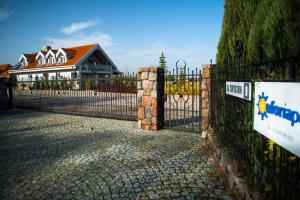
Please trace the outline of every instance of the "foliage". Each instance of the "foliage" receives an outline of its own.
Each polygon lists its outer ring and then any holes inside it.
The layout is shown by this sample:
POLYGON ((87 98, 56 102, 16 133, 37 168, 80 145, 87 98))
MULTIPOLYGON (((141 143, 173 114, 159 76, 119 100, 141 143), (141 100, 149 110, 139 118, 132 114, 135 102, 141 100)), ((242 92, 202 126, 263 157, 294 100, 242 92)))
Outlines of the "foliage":
POLYGON ((69 84, 67 78, 63 78, 61 81, 61 89, 64 90, 69 90, 71 88, 70 83, 69 84))
MULTIPOLYGON (((217 65, 222 73, 218 78, 224 85, 226 80, 245 80, 245 76, 255 80, 262 78, 269 80, 285 80, 289 77, 290 65, 286 65, 282 64, 281 68, 274 69, 274 65, 261 65, 257 66, 257 73, 245 73, 252 70, 252 63, 273 60, 283 59, 289 57, 300 55, 300 17, 299 13, 300 5, 300 0, 226 0, 221 36, 218 44, 217 61, 217 65), (244 50, 241 58, 238 58, 236 48, 238 41, 242 41, 244 50)), ((265 168, 265 163, 270 163, 274 164, 274 170, 278 172, 282 165, 291 165, 295 160, 294 156, 285 156, 289 154, 278 145, 272 141, 267 139, 253 130, 253 120, 250 115, 244 116, 240 113, 252 113, 253 105, 249 103, 243 103, 235 99, 231 101, 225 98, 225 88, 221 86, 217 92, 217 101, 222 102, 222 106, 218 107, 216 115, 217 117, 218 131, 232 143, 232 139, 224 127, 230 122, 230 127, 227 129, 233 130, 238 129, 241 133, 241 140, 244 140, 240 148, 241 152, 246 152, 250 155, 245 155, 253 165, 252 173, 263 179, 262 180, 264 191, 272 193, 275 187, 279 188, 279 181, 270 174, 271 169, 265 168), (224 111, 224 107, 232 108, 234 104, 237 109, 233 109, 229 112, 224 111), (247 148, 248 151, 243 151, 242 148, 247 148), (250 149, 254 149, 254 152, 250 152, 250 149), (283 158, 288 157, 288 160, 283 158)), ((299 80, 299 65, 297 65, 295 75, 299 80)))
POLYGON ((169 82, 173 81, 174 83, 175 79, 175 76, 171 75, 165 75, 165 80, 167 81, 171 81, 169 82))
POLYGON ((21 87, 22 89, 20 90, 25 90, 26 86, 26 84, 25 83, 21 83, 21 87))
POLYGON ((60 90, 61 88, 58 80, 56 80, 53 82, 54 86, 54 90, 60 90))
POLYGON ((44 74, 43 75, 43 81, 42 79, 43 85, 43 89, 47 90, 51 88, 50 87, 49 78, 47 73, 46 73, 44 74))
POLYGON ((177 83, 175 82, 165 82, 164 91, 165 89, 165 94, 176 95, 200 95, 199 89, 200 85, 200 82, 198 81, 194 81, 194 82, 187 80, 185 81, 178 81, 177 83))
POLYGON ((247 53, 247 63, 257 62, 263 60, 267 60, 276 59, 299 55, 300 49, 300 38, 299 34, 300 30, 300 16, 298 13, 300 6, 300 0, 246 0, 242 1, 238 0, 225 0, 225 11, 223 20, 221 37, 218 44, 217 63, 220 66, 234 63, 236 42, 239 40, 243 40, 247 53))
POLYGON ((93 88, 93 82, 90 78, 89 80, 85 80, 81 81, 85 84, 83 84, 84 88, 82 89, 87 90, 92 90, 93 88))
POLYGON ((136 87, 135 82, 135 77, 131 76, 125 76, 124 79, 124 83, 126 87, 136 87))
POLYGON ((55 82, 56 81, 52 80, 50 82, 50 89, 53 90, 55 89, 55 82))
POLYGON ((40 88, 41 90, 45 90, 46 89, 45 85, 45 81, 43 81, 45 80, 41 81, 40 88))

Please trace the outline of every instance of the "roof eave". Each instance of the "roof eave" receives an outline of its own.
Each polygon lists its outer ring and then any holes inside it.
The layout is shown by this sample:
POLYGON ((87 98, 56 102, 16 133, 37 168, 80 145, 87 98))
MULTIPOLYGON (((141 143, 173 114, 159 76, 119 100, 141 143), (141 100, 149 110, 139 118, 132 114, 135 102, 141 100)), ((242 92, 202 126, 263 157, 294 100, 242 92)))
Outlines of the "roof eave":
POLYGON ((89 56, 96 50, 99 49, 100 51, 111 64, 113 68, 115 68, 117 71, 117 67, 116 66, 104 51, 100 46, 99 44, 96 44, 95 47, 94 47, 88 51, 85 55, 80 58, 75 65, 76 67, 78 66, 89 56))
POLYGON ((30 73, 38 72, 53 71, 58 71, 71 69, 75 69, 75 65, 70 65, 66 66, 52 67, 39 68, 23 69, 11 70, 7 71, 12 74, 30 73))

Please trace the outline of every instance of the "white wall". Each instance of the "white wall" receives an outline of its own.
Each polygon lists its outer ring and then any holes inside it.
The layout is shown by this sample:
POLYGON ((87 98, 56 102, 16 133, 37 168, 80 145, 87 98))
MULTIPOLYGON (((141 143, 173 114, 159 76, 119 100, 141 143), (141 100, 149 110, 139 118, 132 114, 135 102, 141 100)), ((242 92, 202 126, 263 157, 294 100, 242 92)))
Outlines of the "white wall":
MULTIPOLYGON (((43 77, 43 73, 29 73, 27 74, 18 74, 17 76, 17 80, 20 81, 30 81, 30 76, 32 76, 32 81, 36 80, 36 76, 40 79, 44 78, 43 77)), ((58 72, 60 73, 60 77, 71 79, 71 73, 73 72, 69 71, 64 71, 66 72, 58 72)), ((51 78, 56 76, 56 72, 48 72, 49 81, 50 79, 51 81, 51 78)))

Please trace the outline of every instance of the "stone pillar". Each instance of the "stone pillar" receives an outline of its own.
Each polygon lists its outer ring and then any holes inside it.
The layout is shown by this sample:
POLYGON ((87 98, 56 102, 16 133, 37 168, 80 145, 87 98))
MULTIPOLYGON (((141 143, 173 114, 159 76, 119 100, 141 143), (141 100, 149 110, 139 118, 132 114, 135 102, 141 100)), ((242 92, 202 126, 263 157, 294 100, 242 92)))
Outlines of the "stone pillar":
POLYGON ((154 131, 158 130, 163 127, 164 117, 164 108, 163 110, 164 102, 163 98, 164 94, 164 74, 162 69, 155 67, 149 68, 139 68, 137 75, 137 93, 138 115, 138 127, 141 129, 150 130, 154 130, 154 131))
POLYGON ((206 137, 208 128, 209 128, 210 123, 209 118, 210 104, 211 86, 211 74, 212 66, 209 64, 205 64, 207 65, 202 65, 202 83, 201 87, 202 95, 201 93, 202 101, 202 113, 201 118, 202 122, 201 126, 202 130, 202 136, 205 137, 206 137))

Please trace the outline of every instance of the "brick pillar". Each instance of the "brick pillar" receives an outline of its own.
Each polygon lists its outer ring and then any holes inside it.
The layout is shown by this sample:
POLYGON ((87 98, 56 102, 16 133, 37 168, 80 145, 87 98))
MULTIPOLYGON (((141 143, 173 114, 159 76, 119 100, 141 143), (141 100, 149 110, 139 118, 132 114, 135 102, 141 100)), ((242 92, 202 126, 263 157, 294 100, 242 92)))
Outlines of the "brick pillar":
POLYGON ((211 87, 211 71, 212 69, 210 64, 205 64, 207 65, 202 65, 202 83, 201 87, 202 95, 201 93, 202 99, 202 118, 201 116, 202 123, 202 136, 205 137, 206 137, 208 128, 209 128, 210 123, 209 120, 210 103, 211 87))
POLYGON ((163 127, 164 117, 164 108, 163 110, 164 103, 163 99, 164 91, 164 74, 162 69, 155 67, 149 68, 139 68, 137 75, 137 92, 138 114, 138 127, 141 129, 150 130, 154 130, 154 131, 158 130, 163 127))

